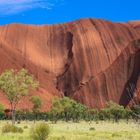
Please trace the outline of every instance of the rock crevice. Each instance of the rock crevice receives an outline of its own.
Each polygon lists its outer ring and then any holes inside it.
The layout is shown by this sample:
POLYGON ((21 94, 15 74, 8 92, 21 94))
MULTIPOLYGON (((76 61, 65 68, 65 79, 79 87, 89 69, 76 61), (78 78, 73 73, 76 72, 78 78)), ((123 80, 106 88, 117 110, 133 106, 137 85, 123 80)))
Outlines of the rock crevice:
MULTIPOLYGON (((31 94, 37 94, 42 98, 44 106, 43 106, 42 110, 49 109, 51 103, 51 99, 55 96, 68 96, 90 107, 95 108, 95 107, 99 108, 104 107, 107 101, 112 100, 125 106, 129 105, 134 95, 135 89, 140 89, 140 78, 139 74, 140 70, 139 64, 140 60, 140 21, 130 21, 127 23, 114 23, 110 21, 99 19, 94 19, 88 18, 86 19, 82 19, 68 23, 52 25, 39 25, 9 24, 10 25, 0 26, 0 73, 7 69, 20 69, 24 67, 29 70, 30 73, 34 75, 36 79, 40 81, 40 89, 36 92, 31 92, 31 94), (127 90, 133 82, 134 86, 132 92, 132 98, 128 100, 127 94, 127 90)), ((26 108, 32 108, 27 98, 24 101, 19 104, 19 107, 26 108)), ((8 106, 7 100, 0 93, 0 99, 2 103, 8 106)), ((140 95, 137 95, 135 100, 140 101, 140 95)))

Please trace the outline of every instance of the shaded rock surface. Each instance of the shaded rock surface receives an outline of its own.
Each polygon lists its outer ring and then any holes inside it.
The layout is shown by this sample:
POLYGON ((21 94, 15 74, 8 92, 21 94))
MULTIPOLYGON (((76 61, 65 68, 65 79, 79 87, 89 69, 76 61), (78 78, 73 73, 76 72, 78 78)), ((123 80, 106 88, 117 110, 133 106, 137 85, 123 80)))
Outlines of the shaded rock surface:
MULTIPOLYGON (((82 19, 68 23, 52 25, 35 25, 13 24, 2 26, 0 26, 0 73, 7 69, 20 69, 23 67, 29 70, 40 83, 40 87, 36 92, 32 91, 29 96, 36 94, 42 98, 43 102, 42 110, 48 110, 51 104, 51 99, 55 96, 68 96, 90 107, 95 107, 99 108, 104 107, 107 101, 111 100, 126 106, 135 98, 138 102, 140 96, 138 92, 136 93, 140 87, 140 21, 130 21, 126 23, 113 23, 113 22, 100 19, 92 19, 88 18, 86 19, 82 19)), ((19 107, 26 109, 31 107, 31 104, 26 97, 19 103, 19 107)), ((0 101, 8 107, 8 103, 5 97, 0 93, 0 101)))

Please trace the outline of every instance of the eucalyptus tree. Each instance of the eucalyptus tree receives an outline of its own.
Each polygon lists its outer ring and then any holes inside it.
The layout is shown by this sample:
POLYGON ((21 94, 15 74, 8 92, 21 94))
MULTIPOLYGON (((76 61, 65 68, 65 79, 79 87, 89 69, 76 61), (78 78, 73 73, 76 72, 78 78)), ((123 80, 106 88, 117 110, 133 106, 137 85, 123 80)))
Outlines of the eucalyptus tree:
POLYGON ((0 89, 4 95, 5 95, 8 100, 10 104, 10 107, 12 115, 12 124, 15 124, 15 114, 17 106, 19 102, 22 98, 23 97, 28 95, 29 94, 29 90, 34 89, 36 89, 39 85, 38 81, 34 80, 33 76, 31 75, 29 75, 28 71, 24 69, 22 69, 19 71, 11 69, 9 70, 7 70, 0 75, 0 89))
POLYGON ((34 114, 35 114, 36 119, 37 119, 37 115, 39 111, 40 107, 41 109, 42 102, 41 98, 38 96, 32 96, 30 100, 31 101, 33 105, 32 109, 34 114))

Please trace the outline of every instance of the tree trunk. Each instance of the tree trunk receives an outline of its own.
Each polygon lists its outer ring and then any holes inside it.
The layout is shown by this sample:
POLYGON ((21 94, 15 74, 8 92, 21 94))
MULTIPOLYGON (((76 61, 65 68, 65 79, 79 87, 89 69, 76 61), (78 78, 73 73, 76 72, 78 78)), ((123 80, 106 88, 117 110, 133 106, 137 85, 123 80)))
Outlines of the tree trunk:
POLYGON ((12 112, 12 123, 14 126, 15 122, 15 109, 13 109, 12 112))
POLYGON ((68 116, 66 111, 65 114, 65 121, 68 122, 68 116))

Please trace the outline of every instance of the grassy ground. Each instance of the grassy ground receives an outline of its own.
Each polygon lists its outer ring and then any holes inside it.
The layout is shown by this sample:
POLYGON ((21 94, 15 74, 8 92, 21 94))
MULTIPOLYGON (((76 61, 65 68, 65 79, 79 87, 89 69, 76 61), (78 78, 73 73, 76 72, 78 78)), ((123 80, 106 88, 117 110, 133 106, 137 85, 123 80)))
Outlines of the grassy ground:
MULTIPOLYGON (((86 122, 74 123, 68 122, 70 123, 60 122, 56 123, 58 124, 53 124, 49 122, 47 123, 50 125, 51 131, 50 135, 48 139, 49 140, 140 140, 140 124, 137 124, 133 122, 129 122, 129 124, 127 124, 124 122, 117 123, 107 122, 97 122, 99 123, 93 122, 90 124, 86 122), (95 128, 95 130, 90 130, 91 128, 95 128)), ((29 136, 30 128, 35 124, 32 122, 22 122, 21 124, 17 124, 17 126, 22 127, 24 130, 24 133, 20 134, 11 134, 13 133, 6 134, 2 134, 0 131, 0 140, 30 140, 29 136), (24 129, 24 125, 25 126, 28 126, 28 128, 24 129)), ((8 122, 1 121, 0 123, 0 127, 1 127, 8 122)))

